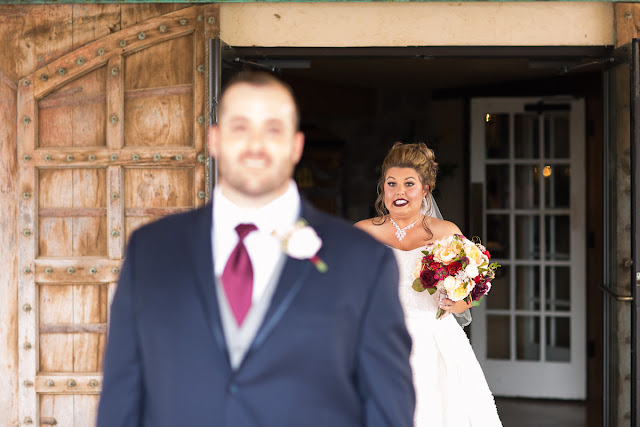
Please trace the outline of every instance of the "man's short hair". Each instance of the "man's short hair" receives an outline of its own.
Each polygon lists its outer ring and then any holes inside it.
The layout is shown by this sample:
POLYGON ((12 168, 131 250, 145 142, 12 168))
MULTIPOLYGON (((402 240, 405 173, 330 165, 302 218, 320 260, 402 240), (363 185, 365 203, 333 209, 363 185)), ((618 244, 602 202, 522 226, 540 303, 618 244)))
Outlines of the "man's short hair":
POLYGON ((300 122, 300 115, 299 108, 296 97, 291 86, 284 82, 274 75, 265 71, 245 70, 232 76, 224 86, 221 92, 218 110, 218 115, 220 115, 223 107, 223 103, 225 95, 230 88, 238 84, 247 84, 258 87, 269 86, 271 85, 280 87, 286 90, 291 96, 294 106, 294 125, 296 130, 299 130, 300 122))

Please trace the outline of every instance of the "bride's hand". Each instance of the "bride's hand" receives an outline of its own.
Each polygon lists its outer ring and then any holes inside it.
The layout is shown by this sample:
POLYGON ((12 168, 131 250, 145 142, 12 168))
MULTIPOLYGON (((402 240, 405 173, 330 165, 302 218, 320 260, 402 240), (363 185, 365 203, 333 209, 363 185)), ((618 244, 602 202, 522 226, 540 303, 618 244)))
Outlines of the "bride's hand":
POLYGON ((470 308, 472 306, 463 300, 459 301, 453 301, 447 298, 443 298, 439 300, 439 308, 445 311, 441 318, 445 317, 451 312, 459 314, 470 308))

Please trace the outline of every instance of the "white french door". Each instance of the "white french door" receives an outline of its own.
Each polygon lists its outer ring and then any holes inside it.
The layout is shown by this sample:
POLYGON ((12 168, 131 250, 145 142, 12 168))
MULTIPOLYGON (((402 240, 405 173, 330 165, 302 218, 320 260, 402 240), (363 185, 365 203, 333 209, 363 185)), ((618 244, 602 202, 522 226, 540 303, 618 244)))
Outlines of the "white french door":
POLYGON ((586 397, 585 239, 584 100, 554 97, 550 98, 479 98, 471 100, 471 187, 483 189, 482 206, 475 209, 476 214, 482 215, 482 240, 492 254, 493 260, 502 265, 493 283, 493 289, 481 306, 473 309, 472 344, 494 395, 545 398, 582 399, 586 397))

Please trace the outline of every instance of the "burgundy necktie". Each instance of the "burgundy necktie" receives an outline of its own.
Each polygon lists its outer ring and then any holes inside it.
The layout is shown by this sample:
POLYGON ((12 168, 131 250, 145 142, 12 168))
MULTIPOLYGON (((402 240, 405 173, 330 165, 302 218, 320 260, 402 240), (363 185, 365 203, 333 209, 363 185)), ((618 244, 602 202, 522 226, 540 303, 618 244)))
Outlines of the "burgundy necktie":
POLYGON ((253 269, 249 255, 243 241, 246 236, 251 232, 258 228, 252 224, 239 224, 235 229, 238 234, 239 240, 228 260, 222 274, 221 279, 229 304, 239 326, 241 325, 251 305, 253 282, 253 269))

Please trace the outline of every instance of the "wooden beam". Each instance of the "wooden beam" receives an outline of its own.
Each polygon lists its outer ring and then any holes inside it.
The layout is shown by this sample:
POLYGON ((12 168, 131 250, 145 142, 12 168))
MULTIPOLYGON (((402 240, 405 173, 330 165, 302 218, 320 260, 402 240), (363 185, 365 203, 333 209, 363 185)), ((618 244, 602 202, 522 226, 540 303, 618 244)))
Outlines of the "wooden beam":
POLYGON ((40 334, 47 333, 106 333, 107 329, 107 323, 101 323, 99 324, 66 324, 44 325, 40 326, 40 334))
POLYGON ((20 82, 27 80, 33 84, 35 98, 40 98, 57 89, 68 81, 70 77, 79 77, 107 64, 111 60, 125 54, 130 54, 155 44, 191 33, 195 30, 196 18, 196 7, 190 7, 158 18, 150 19, 140 26, 122 30, 90 43, 77 50, 56 59, 45 66, 36 70, 20 82))
POLYGON ((94 394, 99 393, 101 389, 102 377, 101 373, 78 373, 70 375, 53 375, 39 374, 35 381, 35 391, 39 394, 45 393, 66 394, 83 394, 87 393, 94 394))
MULTIPOLYGON (((17 263, 17 208, 17 126, 17 87, 3 73, 0 82, 0 184, 0 235, 3 239, 3 244, 0 244, 0 310, 0 378, 0 414, 7 425, 16 425, 18 421, 18 327, 16 314, 18 310, 17 263)), ((4 62, 0 52, 0 62, 4 62)))
POLYGON ((640 27, 640 4, 636 3, 615 3, 615 17, 616 39, 616 47, 624 45, 630 42, 634 38, 638 38, 638 30, 640 27))

